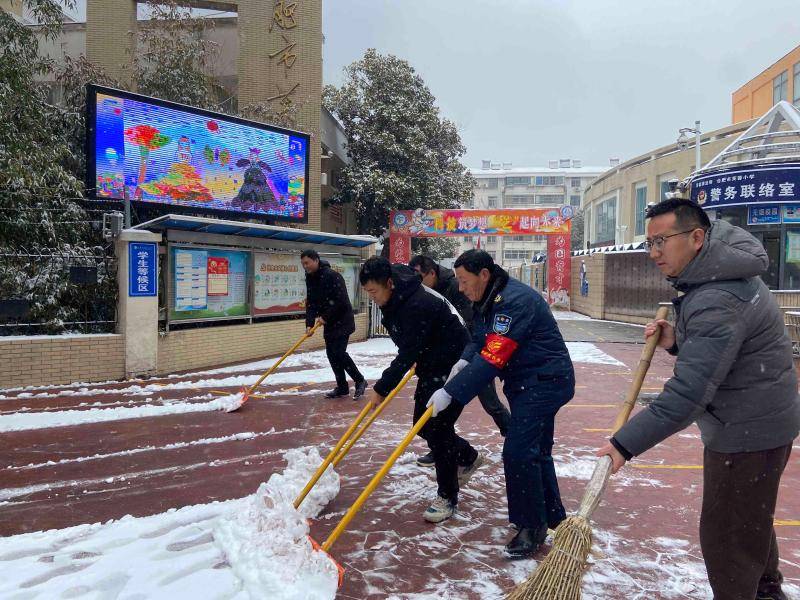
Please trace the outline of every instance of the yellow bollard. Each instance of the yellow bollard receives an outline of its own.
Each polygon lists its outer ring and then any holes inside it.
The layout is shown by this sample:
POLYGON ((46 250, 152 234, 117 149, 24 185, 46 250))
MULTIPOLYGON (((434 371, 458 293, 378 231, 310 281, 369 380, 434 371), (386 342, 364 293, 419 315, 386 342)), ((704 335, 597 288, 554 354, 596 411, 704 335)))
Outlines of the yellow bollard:
POLYGON ((355 435, 347 444, 341 452, 332 462, 334 469, 358 440, 382 412, 388 404, 415 374, 415 366, 412 366, 400 382, 375 409, 368 419, 355 435))
POLYGON ((394 464, 399 456, 403 453, 406 448, 421 429, 431 417, 433 412, 432 406, 427 409, 405 437, 347 512, 341 521, 329 536, 322 546, 322 550, 328 552, 333 544, 345 529, 365 502, 394 464))

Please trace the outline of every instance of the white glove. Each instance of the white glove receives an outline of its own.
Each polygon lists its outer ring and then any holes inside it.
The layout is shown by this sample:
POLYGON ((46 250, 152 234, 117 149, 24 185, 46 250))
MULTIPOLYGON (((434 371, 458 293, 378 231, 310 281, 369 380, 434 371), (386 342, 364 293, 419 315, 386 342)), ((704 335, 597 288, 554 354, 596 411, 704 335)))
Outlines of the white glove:
POLYGON ((452 368, 446 382, 450 381, 463 369, 471 363, 463 359, 460 359, 452 368))
POLYGON ((426 406, 429 407, 433 406, 433 411, 432 416, 435 417, 449 406, 452 400, 452 398, 442 387, 433 393, 426 406))

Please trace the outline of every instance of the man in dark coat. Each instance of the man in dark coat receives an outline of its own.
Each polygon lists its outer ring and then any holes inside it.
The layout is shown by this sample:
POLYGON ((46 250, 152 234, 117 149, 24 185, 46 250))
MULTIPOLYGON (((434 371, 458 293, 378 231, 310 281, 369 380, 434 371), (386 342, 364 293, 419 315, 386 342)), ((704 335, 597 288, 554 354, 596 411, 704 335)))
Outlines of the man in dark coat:
POLYGON ((661 328, 660 346, 677 357, 673 374, 656 400, 632 417, 597 454, 612 457, 614 473, 630 460, 696 422, 704 444, 703 499, 700 521, 700 544, 715 600, 787 600, 781 588, 778 549, 773 522, 780 480, 800 427, 797 377, 783 317, 775 299, 761 278, 770 263, 762 245, 748 232, 719 219, 712 224, 700 206, 687 199, 669 199, 649 208, 646 246, 659 269, 682 295, 673 300, 676 317, 674 326, 663 320, 648 324, 644 334, 649 337, 661 328))
POLYGON ((463 406, 496 377, 504 381, 503 390, 511 409, 511 418, 503 449, 503 457, 510 521, 519 531, 504 549, 508 558, 522 558, 534 553, 545 540, 548 527, 555 528, 565 517, 552 457, 555 415, 574 395, 575 380, 572 362, 556 322, 546 302, 538 292, 509 276, 484 250, 470 250, 459 256, 454 265, 461 291, 476 304, 472 341, 464 350, 462 368, 454 370, 445 386, 433 393, 429 402, 436 416, 456 406, 463 406))
POLYGON ((327 356, 336 379, 336 388, 325 394, 325 398, 335 398, 350 395, 345 372, 353 379, 355 386, 353 399, 357 400, 365 393, 366 381, 347 352, 349 336, 356 330, 352 307, 343 276, 331 268, 329 263, 321 259, 316 251, 310 249, 302 252, 301 263, 306 273, 307 298, 306 303, 306 323, 308 333, 316 321, 323 324, 327 356))
MULTIPOLYGON (((365 262, 360 273, 360 283, 371 299, 381 308, 383 325, 398 348, 398 354, 376 383, 368 396, 370 402, 376 406, 395 388, 409 369, 415 364, 418 381, 414 398, 413 422, 417 421, 426 410, 428 401, 433 391, 442 386, 468 341, 468 333, 459 315, 447 301, 421 284, 419 276, 406 265, 391 265, 386 258, 373 257, 365 262)), ((437 523, 449 518, 454 513, 458 498, 459 486, 464 484, 482 462, 482 456, 465 440, 455 433, 455 423, 464 408, 460 405, 454 405, 448 410, 443 411, 438 419, 430 419, 418 434, 427 441, 434 455, 438 492, 437 497, 423 515, 427 521, 437 523), (470 465, 459 478, 458 464, 470 465)))
MULTIPOLYGON (((409 266, 417 271, 422 278, 422 283, 440 294, 454 306, 465 322, 469 331, 472 331, 474 312, 472 302, 461 292, 453 271, 438 264, 430 257, 418 254, 411 259, 409 266)), ((510 413, 500 400, 493 382, 479 392, 478 397, 484 409, 495 422, 500 432, 501 436, 505 437, 511 417, 510 413)), ((432 452, 416 460, 420 466, 433 466, 432 452)))

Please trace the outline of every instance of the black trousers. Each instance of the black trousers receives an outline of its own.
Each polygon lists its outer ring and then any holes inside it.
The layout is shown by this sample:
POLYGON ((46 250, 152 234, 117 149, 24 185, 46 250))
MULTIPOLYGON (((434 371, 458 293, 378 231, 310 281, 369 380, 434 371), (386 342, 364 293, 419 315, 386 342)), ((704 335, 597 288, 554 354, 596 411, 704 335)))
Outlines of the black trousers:
POLYGON ((325 338, 327 356, 335 376, 337 387, 342 390, 349 388, 345 374, 346 373, 352 378, 355 383, 360 383, 364 378, 347 352, 347 348, 349 335, 325 338))
POLYGON ((501 435, 505 437, 508 430, 511 419, 511 415, 509 411, 500 400, 496 391, 494 380, 478 394, 478 398, 485 412, 493 419, 499 430, 501 435))
MULTIPOLYGON (((463 405, 454 400, 446 409, 430 419, 420 431, 419 436, 426 440, 433 454, 439 495, 456 504, 458 499, 458 465, 471 465, 477 457, 478 453, 467 441, 456 434, 455 424, 463 409, 463 405)), ((444 386, 447 374, 439 378, 419 379, 414 398, 415 403, 413 420, 415 424, 427 409, 427 403, 434 391, 444 386)))
POLYGON ((792 448, 791 444, 771 450, 742 453, 720 453, 704 449, 704 486, 702 510, 700 520, 700 541, 714 600, 754 600, 758 591, 767 592, 779 589, 783 578, 778 568, 778 548, 773 523, 774 514, 780 480, 792 448))

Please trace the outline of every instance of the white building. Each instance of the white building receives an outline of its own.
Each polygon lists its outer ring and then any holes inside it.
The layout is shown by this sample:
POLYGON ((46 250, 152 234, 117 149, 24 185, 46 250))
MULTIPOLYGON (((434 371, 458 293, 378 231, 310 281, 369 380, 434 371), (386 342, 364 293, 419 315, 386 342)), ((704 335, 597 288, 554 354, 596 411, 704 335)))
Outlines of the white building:
MULTIPOLYGON (((585 188, 609 167, 584 167, 579 159, 550 160, 547 168, 521 167, 512 167, 511 163, 497 163, 487 160, 482 161, 482 169, 469 169, 476 181, 471 203, 463 207, 478 209, 549 207, 569 204, 577 208, 581 205, 585 188)), ((460 253, 479 246, 491 254, 500 265, 513 266, 528 262, 538 253, 546 251, 546 236, 467 236, 461 238, 460 253)))

